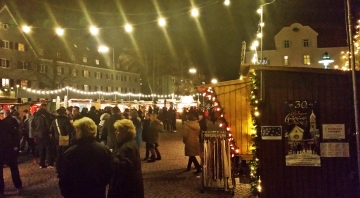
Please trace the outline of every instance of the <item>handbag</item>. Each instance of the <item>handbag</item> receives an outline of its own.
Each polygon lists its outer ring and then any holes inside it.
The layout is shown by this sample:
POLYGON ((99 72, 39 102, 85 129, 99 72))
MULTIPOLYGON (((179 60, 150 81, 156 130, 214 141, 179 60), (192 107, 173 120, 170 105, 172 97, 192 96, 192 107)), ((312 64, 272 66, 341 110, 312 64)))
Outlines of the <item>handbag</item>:
POLYGON ((59 146, 69 146, 69 135, 63 136, 62 137, 61 133, 58 123, 57 119, 55 119, 57 130, 58 128, 59 138, 59 146))

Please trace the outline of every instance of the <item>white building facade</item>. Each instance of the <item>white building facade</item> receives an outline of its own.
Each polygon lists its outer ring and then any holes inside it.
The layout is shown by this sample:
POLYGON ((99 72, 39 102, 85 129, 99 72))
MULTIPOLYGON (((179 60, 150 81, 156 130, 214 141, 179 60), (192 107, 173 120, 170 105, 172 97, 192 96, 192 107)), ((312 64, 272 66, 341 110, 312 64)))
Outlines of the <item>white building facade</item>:
POLYGON ((329 64, 326 68, 333 69, 342 69, 345 61, 342 61, 344 54, 348 51, 348 47, 335 47, 319 48, 318 46, 317 39, 318 33, 314 31, 311 27, 302 25, 298 23, 294 23, 289 27, 284 27, 275 37, 275 44, 276 48, 275 50, 251 51, 246 52, 245 59, 245 65, 254 64, 259 64, 259 63, 253 63, 252 61, 254 53, 256 53, 260 63, 264 65, 273 66, 305 67, 318 68, 325 68, 325 66, 319 62, 323 57, 326 52, 330 59, 335 61, 329 64), (263 61, 260 61, 261 57, 263 58, 263 61))

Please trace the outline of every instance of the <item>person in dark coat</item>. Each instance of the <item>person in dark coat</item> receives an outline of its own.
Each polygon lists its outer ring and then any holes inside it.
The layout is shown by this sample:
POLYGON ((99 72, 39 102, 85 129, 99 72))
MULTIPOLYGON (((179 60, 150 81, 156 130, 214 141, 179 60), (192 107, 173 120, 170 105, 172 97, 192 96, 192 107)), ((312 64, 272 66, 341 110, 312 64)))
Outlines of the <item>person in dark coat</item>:
POLYGON ((14 126, 10 124, 6 121, 4 119, 4 112, 2 109, 0 112, 0 164, 1 168, 0 175, 0 196, 4 196, 4 189, 5 187, 4 182, 3 171, 3 167, 5 164, 9 166, 11 172, 13 184, 17 190, 17 194, 19 194, 22 188, 22 181, 21 181, 19 172, 17 159, 19 146, 19 136, 15 133, 19 133, 14 129, 14 126))
POLYGON ((65 151, 61 170, 58 172, 61 195, 67 198, 74 198, 87 197, 102 198, 106 198, 106 187, 110 180, 111 176, 112 155, 110 149, 106 146, 97 142, 95 138, 97 129, 95 124, 89 117, 85 117, 76 121, 72 124, 75 127, 76 145, 72 146, 67 150, 65 151))
POLYGON ((136 128, 136 134, 135 139, 139 148, 141 147, 142 139, 142 126, 141 119, 138 115, 138 112, 135 110, 131 110, 129 113, 129 117, 130 119, 133 123, 136 128))
POLYGON ((50 132, 53 136, 55 139, 56 146, 55 144, 57 154, 56 157, 56 169, 58 173, 61 169, 61 167, 63 160, 63 155, 65 151, 69 148, 70 144, 70 139, 68 142, 69 146, 65 146, 59 145, 59 134, 61 134, 61 136, 67 136, 71 137, 75 135, 71 134, 74 130, 72 124, 71 126, 70 120, 66 114, 66 109, 64 108, 59 108, 57 111, 57 115, 55 119, 52 123, 50 128, 50 132))
POLYGON ((49 112, 46 110, 47 106, 46 104, 42 104, 41 103, 40 108, 37 112, 35 112, 33 121, 31 123, 32 127, 34 130, 34 134, 36 137, 36 142, 38 146, 39 155, 40 159, 40 168, 46 168, 45 161, 45 157, 47 160, 48 166, 53 166, 53 159, 51 143, 50 124, 51 126, 51 116, 49 112))
POLYGON ((146 136, 145 135, 146 142, 146 146, 149 150, 151 154, 150 159, 147 160, 148 164, 149 163, 155 162, 155 160, 161 160, 161 155, 158 149, 159 143, 158 145, 159 137, 159 133, 160 133, 162 128, 161 121, 157 119, 157 115, 155 114, 151 114, 150 117, 150 124, 149 129, 146 136))
POLYGON ((114 107, 112 110, 112 115, 105 121, 103 130, 101 136, 101 141, 106 141, 107 144, 106 144, 110 149, 114 149, 116 145, 116 141, 114 124, 117 120, 121 120, 122 119, 121 117, 120 110, 118 107, 114 107))
MULTIPOLYGON (((150 116, 151 114, 146 112, 145 117, 142 123, 143 128, 142 135, 142 141, 147 142, 147 136, 149 132, 150 122, 150 116)), ((146 146, 145 158, 144 159, 146 162, 149 158, 149 155, 150 151, 148 147, 146 146)))
POLYGON ((136 135, 136 129, 134 125, 131 120, 124 119, 115 122, 114 126, 116 129, 116 137, 117 143, 113 153, 114 158, 113 173, 109 186, 108 194, 108 198, 118 198, 122 197, 127 198, 144 198, 144 191, 143 180, 142 176, 140 155, 138 147, 136 142, 134 139, 136 135))
POLYGON ((90 110, 87 114, 87 117, 91 118, 95 123, 97 125, 98 125, 100 121, 100 117, 99 113, 96 109, 95 106, 91 106, 90 110))

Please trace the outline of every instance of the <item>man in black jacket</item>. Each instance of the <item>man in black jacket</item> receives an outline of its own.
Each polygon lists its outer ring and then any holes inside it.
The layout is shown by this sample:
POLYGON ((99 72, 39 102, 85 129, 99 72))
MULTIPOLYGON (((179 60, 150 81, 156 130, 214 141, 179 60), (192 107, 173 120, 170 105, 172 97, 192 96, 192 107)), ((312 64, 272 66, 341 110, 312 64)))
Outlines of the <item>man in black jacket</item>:
POLYGON ((106 186, 110 181, 112 169, 111 165, 113 161, 111 152, 107 146, 97 142, 95 138, 96 132, 96 124, 89 118, 85 117, 75 121, 73 124, 75 128, 76 144, 65 151, 63 160, 62 169, 58 172, 59 180, 59 186, 61 191, 61 195, 65 197, 87 197, 106 198, 106 186))
POLYGON ((18 132, 14 127, 14 126, 5 120, 4 115, 4 110, 0 111, 0 164, 1 168, 0 173, 0 195, 1 197, 4 193, 4 186, 3 169, 3 165, 6 164, 9 166, 11 172, 13 183, 16 189, 17 189, 17 193, 19 194, 22 187, 22 181, 21 181, 19 172, 17 159, 19 146, 19 137, 18 132))
POLYGON ((45 161, 46 157, 49 168, 53 168, 54 162, 53 164, 53 159, 51 143, 50 125, 51 123, 51 115, 47 110, 47 105, 45 104, 41 104, 40 109, 36 112, 35 112, 33 121, 31 123, 32 127, 34 130, 34 134, 36 137, 36 141, 38 146, 40 161, 40 168, 46 168, 45 161))
POLYGON ((114 149, 116 145, 116 137, 115 132, 116 130, 113 125, 117 120, 121 120, 120 110, 118 107, 114 107, 112 110, 112 115, 106 120, 104 124, 104 128, 102 132, 101 139, 103 141, 105 141, 106 139, 107 145, 110 149, 114 149))

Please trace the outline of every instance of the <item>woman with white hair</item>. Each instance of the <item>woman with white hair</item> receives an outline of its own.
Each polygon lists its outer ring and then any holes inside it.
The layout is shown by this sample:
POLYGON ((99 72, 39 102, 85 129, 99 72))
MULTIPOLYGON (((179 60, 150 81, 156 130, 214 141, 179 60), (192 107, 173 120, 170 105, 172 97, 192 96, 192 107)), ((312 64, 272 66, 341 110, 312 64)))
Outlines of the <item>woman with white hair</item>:
POLYGON ((106 146, 96 141, 95 137, 97 132, 97 128, 93 120, 87 117, 85 117, 74 121, 73 125, 75 129, 76 144, 65 151, 61 169, 58 173, 59 179, 59 186, 61 191, 61 195, 65 197, 87 197, 106 198, 106 187, 110 180, 111 176, 112 155, 110 149, 106 146))
POLYGON ((144 197, 144 191, 139 150, 136 142, 134 139, 136 135, 136 129, 134 125, 131 120, 124 119, 115 122, 114 126, 116 130, 116 135, 117 143, 115 148, 113 152, 114 161, 112 178, 109 185, 108 198, 128 197, 131 198, 140 198, 144 197))

